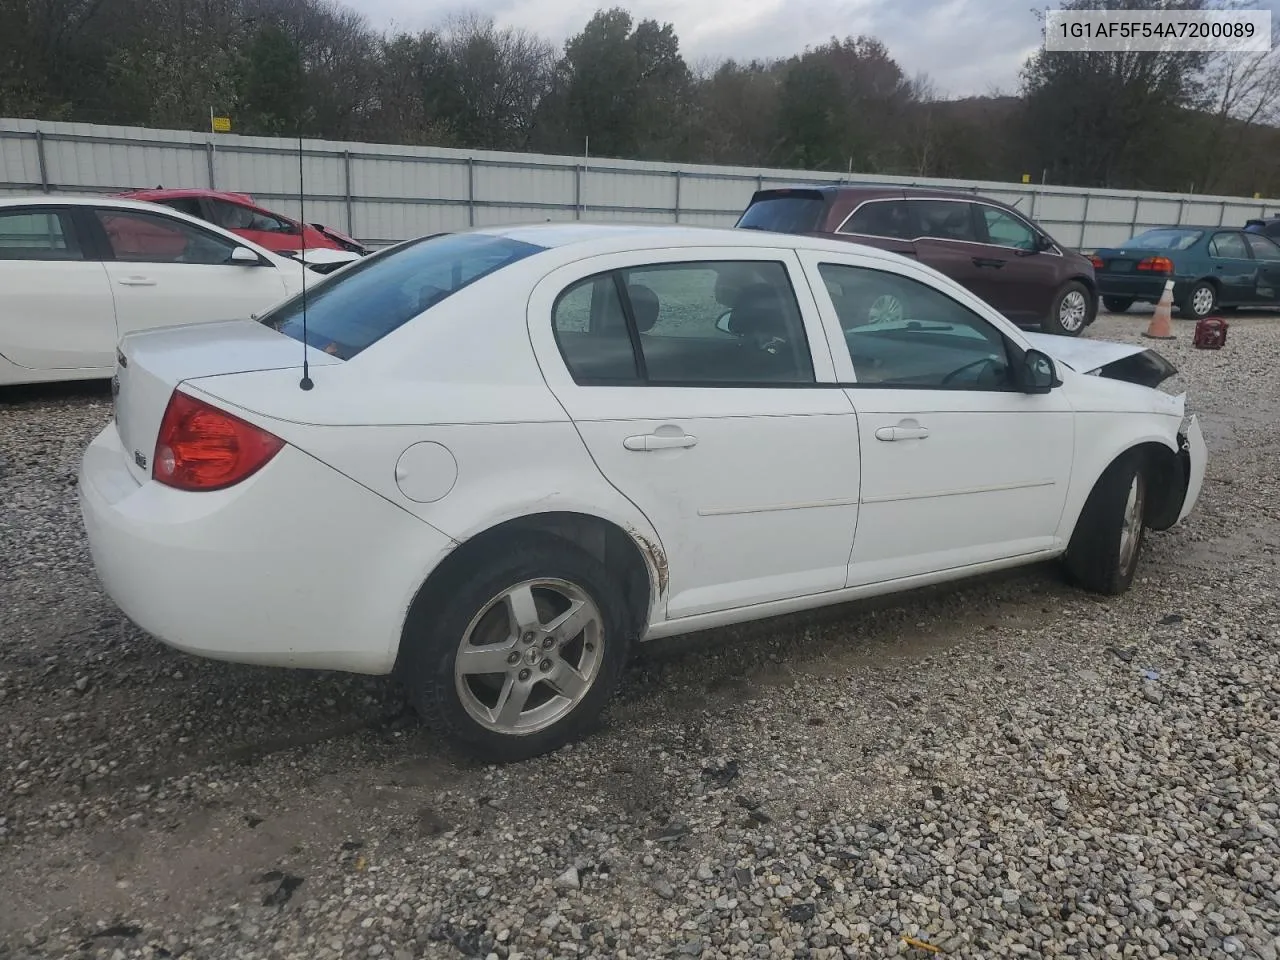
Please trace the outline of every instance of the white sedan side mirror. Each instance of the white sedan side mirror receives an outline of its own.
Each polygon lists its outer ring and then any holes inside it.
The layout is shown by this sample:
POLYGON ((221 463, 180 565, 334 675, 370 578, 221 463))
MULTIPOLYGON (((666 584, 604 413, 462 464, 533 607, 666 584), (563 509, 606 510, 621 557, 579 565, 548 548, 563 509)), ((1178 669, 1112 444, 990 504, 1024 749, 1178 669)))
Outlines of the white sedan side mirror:
POLYGON ((236 247, 233 251, 230 257, 230 262, 237 264, 248 266, 256 266, 261 265, 261 258, 253 251, 246 247, 236 247))
POLYGON ((1040 351, 1032 349, 1027 351, 1022 358, 1021 385, 1023 392, 1030 394, 1047 394, 1056 386, 1061 385, 1053 359, 1040 351))

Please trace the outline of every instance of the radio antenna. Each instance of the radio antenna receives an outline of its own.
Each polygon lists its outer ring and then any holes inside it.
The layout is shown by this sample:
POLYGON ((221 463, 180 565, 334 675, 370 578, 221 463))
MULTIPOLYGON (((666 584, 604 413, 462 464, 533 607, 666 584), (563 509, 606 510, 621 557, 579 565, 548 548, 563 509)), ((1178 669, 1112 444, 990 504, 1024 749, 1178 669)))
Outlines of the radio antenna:
POLYGON ((302 293, 303 371, 299 386, 304 391, 312 390, 314 384, 309 375, 308 351, 309 347, 307 319, 307 293, 306 286, 308 267, 305 259, 306 249, 306 231, 303 142, 301 128, 299 125, 298 144, 299 193, 301 238, 302 293))

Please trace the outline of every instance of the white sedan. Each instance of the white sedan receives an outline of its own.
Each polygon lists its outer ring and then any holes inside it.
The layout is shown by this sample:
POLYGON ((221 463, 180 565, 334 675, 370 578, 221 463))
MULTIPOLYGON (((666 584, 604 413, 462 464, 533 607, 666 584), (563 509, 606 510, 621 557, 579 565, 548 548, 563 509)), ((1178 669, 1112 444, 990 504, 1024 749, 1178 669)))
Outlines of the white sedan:
POLYGON ((161 326, 252 316, 273 306, 300 290, 305 267, 299 262, 276 254, 207 222, 156 204, 114 198, 39 195, 0 198, 0 385, 111 377, 118 338, 130 332, 161 326))
POLYGON ((1130 587, 1146 529, 1167 529, 1191 511, 1205 475, 1206 448, 1195 417, 1184 418, 1184 398, 1154 389, 1174 368, 1143 347, 1025 333, 949 278, 896 254, 815 238, 696 228, 542 224, 423 238, 374 254, 259 319, 132 334, 122 342, 115 418, 85 451, 79 491, 94 562, 108 593, 134 622, 167 643, 198 655, 247 662, 399 675, 424 718, 480 756, 503 761, 538 755, 584 734, 610 697, 632 643, 935 583, 1058 556, 1083 588, 1113 594, 1130 587), (908 308, 894 323, 864 324, 866 302, 890 292, 908 308))

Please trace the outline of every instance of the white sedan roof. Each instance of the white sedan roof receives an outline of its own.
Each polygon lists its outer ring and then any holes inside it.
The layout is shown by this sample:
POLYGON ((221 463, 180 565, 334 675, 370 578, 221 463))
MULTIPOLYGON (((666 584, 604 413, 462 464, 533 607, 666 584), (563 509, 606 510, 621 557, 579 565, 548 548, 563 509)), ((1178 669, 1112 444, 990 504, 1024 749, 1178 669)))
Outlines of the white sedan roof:
POLYGON ((161 206, 155 203, 112 196, 103 194, 85 195, 81 194, 39 193, 33 194, 0 194, 0 207, 53 204, 64 205, 90 205, 97 206, 108 205, 146 210, 154 210, 161 206))
POLYGON ((847 252, 854 250, 880 258, 893 258, 900 255, 843 240, 800 234, 787 234, 740 228, 695 226, 680 224, 640 224, 573 222, 545 222, 536 224, 484 227, 463 231, 503 237, 551 249, 589 246, 596 252, 665 248, 718 247, 756 247, 847 252))

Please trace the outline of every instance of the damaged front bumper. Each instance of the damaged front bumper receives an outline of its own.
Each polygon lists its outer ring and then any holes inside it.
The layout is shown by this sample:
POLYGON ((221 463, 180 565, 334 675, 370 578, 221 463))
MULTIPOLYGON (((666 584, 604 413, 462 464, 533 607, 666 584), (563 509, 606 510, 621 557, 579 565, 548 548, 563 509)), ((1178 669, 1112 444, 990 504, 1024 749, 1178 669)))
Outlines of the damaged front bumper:
POLYGON ((1150 348, 1140 345, 1088 338, 1071 338, 1036 332, 1025 332, 1025 336, 1032 346, 1079 373, 1124 381, 1155 389, 1178 372, 1176 367, 1164 357, 1150 348))
POLYGON ((1207 447, 1196 415, 1191 414, 1178 434, 1179 448, 1179 457, 1186 480, 1186 487, 1182 502, 1182 506, 1175 522, 1180 522, 1188 516, 1197 501, 1202 488, 1207 466, 1207 447))

